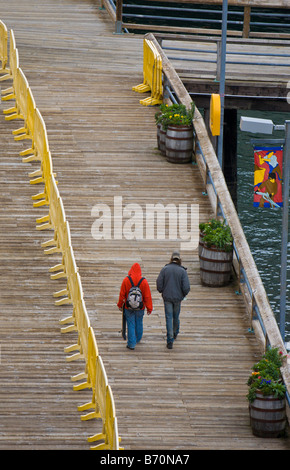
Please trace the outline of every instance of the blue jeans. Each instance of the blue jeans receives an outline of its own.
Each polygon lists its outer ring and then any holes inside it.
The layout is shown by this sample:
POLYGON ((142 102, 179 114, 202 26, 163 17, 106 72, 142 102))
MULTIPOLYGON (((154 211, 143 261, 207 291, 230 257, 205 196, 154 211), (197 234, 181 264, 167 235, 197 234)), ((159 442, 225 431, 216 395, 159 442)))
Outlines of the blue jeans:
POLYGON ((168 301, 164 301, 165 315, 166 320, 167 338, 167 343, 173 342, 174 340, 177 336, 179 332, 179 328, 180 324, 179 318, 181 306, 181 302, 179 301, 174 302, 168 301))
POLYGON ((143 322, 144 310, 133 311, 125 309, 125 315, 127 323, 127 327, 128 337, 127 343, 128 347, 133 348, 135 348, 136 344, 139 343, 143 335, 143 322))

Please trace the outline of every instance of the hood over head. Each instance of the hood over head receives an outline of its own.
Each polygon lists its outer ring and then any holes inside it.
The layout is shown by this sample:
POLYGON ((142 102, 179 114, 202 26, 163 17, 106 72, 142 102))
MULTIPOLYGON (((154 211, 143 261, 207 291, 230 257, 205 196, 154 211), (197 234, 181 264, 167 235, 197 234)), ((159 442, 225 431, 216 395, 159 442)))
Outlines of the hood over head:
POLYGON ((138 282, 141 277, 142 277, 142 273, 141 268, 139 264, 140 263, 134 263, 128 272, 128 276, 129 274, 132 278, 133 282, 138 282))

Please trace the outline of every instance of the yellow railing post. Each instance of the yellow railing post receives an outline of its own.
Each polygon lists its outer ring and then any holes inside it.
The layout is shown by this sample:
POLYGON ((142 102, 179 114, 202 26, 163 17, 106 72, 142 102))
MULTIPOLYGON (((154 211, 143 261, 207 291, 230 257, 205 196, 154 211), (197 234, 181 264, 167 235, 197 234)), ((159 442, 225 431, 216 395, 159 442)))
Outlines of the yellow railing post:
POLYGON ((99 444, 96 446, 91 447, 91 450, 105 450, 103 449, 115 450, 114 446, 119 444, 120 439, 117 433, 117 427, 115 427, 116 420, 115 407, 112 391, 110 385, 107 385, 106 392, 106 402, 105 419, 103 422, 103 432, 92 436, 88 438, 88 442, 94 442, 100 440, 104 440, 104 443, 99 444))
POLYGON ((96 372, 95 385, 92 396, 92 401, 83 405, 78 406, 78 411, 84 411, 92 409, 93 411, 81 416, 81 420, 88 420, 94 418, 100 418, 105 419, 106 401, 106 388, 108 384, 108 381, 102 359, 99 355, 96 358, 96 372))
POLYGON ((90 322, 88 314, 86 308, 85 304, 84 299, 80 299, 76 302, 75 309, 75 314, 77 329, 79 334, 78 337, 78 342, 67 347, 64 350, 65 353, 69 353, 75 351, 79 351, 71 355, 66 357, 67 362, 82 358, 86 361, 88 357, 89 351, 89 336, 90 322))
POLYGON ((151 73, 149 72, 148 74, 148 60, 149 62, 148 56, 149 48, 146 40, 144 38, 143 43, 143 83, 139 85, 132 87, 132 90, 140 93, 147 92, 151 90, 150 81, 151 77, 151 73))
POLYGON ((9 75, 10 70, 7 66, 8 58, 8 33, 6 25, 0 20, 0 56, 1 66, 0 73, 8 73, 9 75))
MULTIPOLYGON (((62 306, 60 305, 70 304, 74 305, 74 300, 77 299, 83 298, 83 294, 82 289, 80 278, 73 253, 72 247, 69 247, 68 252, 69 253, 68 260, 69 260, 68 267, 67 284, 67 288, 60 291, 54 293, 53 296, 56 298, 63 297, 60 299, 55 301, 55 305, 62 306)), ((73 327, 61 328, 61 332, 74 331, 71 329, 70 330, 67 328, 73 328, 73 327)), ((61 324, 67 323, 69 319, 65 319, 60 321, 61 324)), ((74 311, 72 319, 75 323, 75 316, 74 311)), ((77 327, 74 324, 74 329, 77 327)))
POLYGON ((24 121, 24 126, 12 132, 15 137, 14 138, 15 141, 19 141, 25 139, 33 139, 34 131, 34 119, 36 108, 36 107, 33 95, 31 90, 29 86, 28 87, 26 93, 27 94, 26 99, 27 99, 26 110, 26 115, 24 116, 25 122, 24 121))
POLYGON ((48 215, 36 219, 37 226, 36 227, 37 230, 54 230, 54 238, 52 244, 57 244, 57 234, 56 234, 58 222, 59 212, 64 222, 66 219, 65 213, 63 205, 53 173, 50 176, 50 198, 49 211, 48 215))
POLYGON ((97 345, 94 333, 92 327, 89 328, 88 345, 88 354, 86 367, 87 379, 85 382, 73 386, 73 389, 77 391, 80 390, 87 389, 85 388, 93 389, 93 394, 95 389, 96 375, 96 364, 97 358, 99 354, 97 345))
MULTIPOLYGON (((44 253, 48 255, 56 253, 62 253, 64 257, 66 253, 67 255, 67 250, 71 244, 70 241, 70 234, 69 223, 66 219, 63 203, 61 197, 57 200, 53 211, 51 211, 51 214, 54 218, 55 223, 54 232, 54 238, 40 244, 44 249, 45 247, 44 253)), ((57 268, 50 268, 54 271, 59 269, 57 268)), ((54 190, 50 193, 53 194, 54 190)), ((54 206, 54 200, 53 203, 54 206)))
MULTIPOLYGON (((8 73, 0 77, 0 82, 9 79, 14 79, 16 75, 16 71, 19 66, 18 49, 17 51, 14 34, 13 30, 10 30, 9 39, 10 37, 9 56, 9 63, 10 67, 7 70, 8 73)), ((13 97, 13 86, 1 91, 2 94, 7 95, 11 95, 12 93, 12 99, 13 97)), ((10 97, 6 99, 11 99, 11 97, 10 97)))
POLYGON ((162 61, 160 56, 152 42, 145 39, 148 43, 150 51, 149 57, 151 58, 150 63, 150 71, 152 75, 151 84, 151 97, 146 98, 140 101, 141 104, 146 106, 150 105, 151 106, 161 104, 163 100, 162 99, 162 61))
MULTIPOLYGON (((5 115, 5 120, 25 119, 27 115, 27 97, 28 83, 26 78, 21 68, 17 68, 16 73, 14 84, 14 92, 13 96, 15 99, 15 106, 4 110, 3 112, 5 115)), ((4 100, 4 98, 1 99, 4 100)))
POLYGON ((143 45, 143 83, 132 88, 135 92, 143 93, 151 90, 151 97, 146 98, 140 101, 140 103, 147 106, 150 105, 156 105, 162 103, 162 61, 160 56, 157 50, 152 42, 144 38, 143 45))
POLYGON ((34 114, 33 127, 32 144, 31 148, 25 150, 20 153, 21 156, 25 156, 22 161, 26 163, 34 161, 42 162, 43 155, 44 145, 48 145, 48 142, 45 142, 45 138, 47 141, 46 128, 42 115, 36 106, 34 114))

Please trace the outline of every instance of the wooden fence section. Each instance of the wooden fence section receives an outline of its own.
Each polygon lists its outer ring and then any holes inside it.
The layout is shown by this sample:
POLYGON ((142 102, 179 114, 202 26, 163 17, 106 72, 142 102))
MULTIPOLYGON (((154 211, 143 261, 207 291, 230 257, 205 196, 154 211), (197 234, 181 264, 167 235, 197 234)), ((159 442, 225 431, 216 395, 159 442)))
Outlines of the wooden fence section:
MULTIPOLYGON (((82 282, 85 302, 115 401, 119 431, 124 449, 289 449, 289 439, 263 440, 253 437, 249 423, 246 382, 251 366, 261 355, 254 335, 248 332, 249 321, 242 298, 236 294, 235 284, 216 291, 200 286, 197 252, 182 252, 193 289, 182 307, 181 333, 172 351, 166 350, 165 325, 162 301, 155 288, 155 279, 175 247, 174 242, 119 240, 96 241, 92 236, 92 208, 99 203, 108 204, 113 214, 115 195, 122 196, 123 204, 170 203, 199 204, 201 221, 213 214, 208 198, 202 194, 204 187, 198 166, 189 165, 176 166, 166 162, 156 149, 155 108, 141 106, 131 87, 142 81, 143 39, 110 34, 108 17, 91 1, 49 0, 42 4, 35 0, 28 0, 25 11, 20 11, 18 0, 0 1, 2 20, 15 31, 22 66, 46 124, 52 159, 71 232, 72 243, 82 282), (131 265, 138 261, 153 290, 154 313, 144 319, 144 338, 134 352, 128 351, 121 336, 121 318, 116 306, 120 284, 131 265)), ((91 393, 83 390, 73 391, 70 377, 76 373, 77 362, 66 362, 63 349, 67 346, 67 334, 74 340, 74 332, 60 335, 59 318, 70 312, 70 306, 55 307, 51 282, 59 284, 61 280, 51 281, 48 270, 51 265, 43 253, 40 243, 48 239, 45 233, 35 231, 35 217, 43 215, 43 208, 32 208, 31 197, 36 190, 27 183, 27 175, 35 163, 22 163, 19 152, 24 144, 13 140, 14 124, 5 121, 2 113, 1 124, 1 234, 1 351, 1 449, 88 449, 87 437, 96 433, 97 420, 81 421, 77 406, 91 400, 91 393)), ((54 253, 55 263, 60 258, 54 253)))
MULTIPOLYGON (((130 31, 139 30, 141 31, 170 32, 189 34, 221 35, 221 30, 218 26, 219 21, 211 22, 211 27, 203 25, 206 21, 209 7, 221 7, 224 0, 182 0, 178 3, 177 0, 161 0, 161 3, 154 0, 157 4, 157 8, 160 8, 160 4, 164 3, 168 11, 172 8, 179 8, 178 5, 183 3, 185 8, 189 6, 205 7, 205 11, 203 21, 199 23, 199 27, 192 25, 191 27, 177 24, 173 25, 168 25, 152 21, 154 15, 146 17, 146 13, 144 9, 139 11, 144 24, 140 23, 138 15, 134 14, 123 14, 123 4, 128 7, 123 0, 102 0, 102 4, 107 10, 111 18, 114 22, 116 32, 120 33, 123 28, 130 31), (124 21, 127 17, 128 22, 124 21), (151 21, 147 21, 149 17, 151 21)), ((244 10, 239 20, 232 21, 235 25, 235 29, 228 29, 228 36, 236 36, 245 38, 252 37, 269 37, 278 39, 285 38, 289 38, 289 31, 285 32, 278 29, 276 23, 276 30, 267 33, 263 27, 266 23, 261 22, 256 23, 251 21, 251 15, 253 7, 256 12, 260 10, 263 15, 264 9, 282 9, 286 10, 290 8, 288 0, 228 0, 228 7, 237 7, 244 10), (253 26, 254 30, 250 30, 253 26)), ((174 15, 166 17, 171 21, 174 17, 174 15)), ((188 19, 185 13, 184 20, 188 19)), ((228 20, 229 22, 230 8, 229 10, 228 20)), ((147 7, 141 6, 142 9, 147 7)), ((232 13, 236 14, 233 9, 232 13)), ((161 12, 160 17, 163 17, 161 12)))

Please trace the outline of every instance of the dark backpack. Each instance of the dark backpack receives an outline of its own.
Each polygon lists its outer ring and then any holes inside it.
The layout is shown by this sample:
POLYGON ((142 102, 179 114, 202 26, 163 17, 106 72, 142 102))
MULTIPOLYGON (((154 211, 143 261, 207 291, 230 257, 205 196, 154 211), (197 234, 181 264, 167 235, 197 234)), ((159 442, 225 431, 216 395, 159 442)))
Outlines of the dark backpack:
POLYGON ((131 283, 132 287, 130 288, 126 302, 126 308, 130 310, 143 310, 143 298, 142 293, 140 287, 139 287, 144 278, 142 277, 139 281, 137 285, 135 286, 129 274, 128 277, 131 283))

